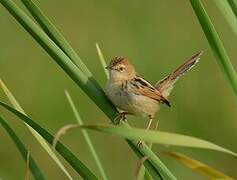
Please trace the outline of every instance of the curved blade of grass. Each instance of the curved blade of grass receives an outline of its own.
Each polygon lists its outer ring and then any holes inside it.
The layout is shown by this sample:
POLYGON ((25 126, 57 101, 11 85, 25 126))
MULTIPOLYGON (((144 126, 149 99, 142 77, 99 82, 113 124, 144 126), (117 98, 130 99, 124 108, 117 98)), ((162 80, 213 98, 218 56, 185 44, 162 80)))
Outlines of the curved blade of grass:
POLYGON ((79 126, 78 122, 77 124, 67 124, 62 127, 58 130, 57 131, 54 135, 54 139, 52 144, 52 148, 55 149, 55 147, 61 136, 67 133, 67 131, 77 127, 79 126))
MULTIPOLYGON (((68 57, 49 37, 29 18, 15 3, 10 0, 0 0, 0 2, 12 15, 27 31, 45 50, 55 61, 71 78, 95 103, 110 119, 115 124, 115 119, 118 112, 111 102, 108 99, 105 95, 101 87, 99 87, 93 77, 88 77, 73 63, 71 61, 68 57)), ((162 174, 166 177, 170 179, 176 179, 164 164, 160 160, 145 144, 143 148, 138 149, 136 146, 136 143, 133 143, 134 149, 133 149, 136 153, 136 154, 140 153, 151 158, 148 160, 150 165, 160 170, 162 174)), ((127 128, 131 128, 127 123, 120 126, 122 126, 127 128)), ((146 164, 145 166, 149 168, 146 164)))
MULTIPOLYGON (((9 135, 14 142, 16 146, 21 154, 24 160, 27 162, 28 151, 24 145, 15 133, 13 129, 6 123, 4 119, 0 116, 0 123, 9 135)), ((32 174, 36 180, 43 180, 45 179, 41 171, 37 165, 36 163, 30 155, 29 157, 29 167, 32 174)))
MULTIPOLYGON (((87 179, 97 179, 95 175, 76 157, 72 152, 59 141, 56 146, 55 148, 60 155, 68 162, 79 175, 81 175, 82 178, 87 179)), ((52 145, 54 138, 50 133, 33 121, 33 120, 22 113, 13 108, 2 102, 0 102, 0 106, 4 107, 6 109, 11 112, 15 115, 21 120, 26 123, 41 135, 48 143, 52 145)))
POLYGON ((165 152, 164 154, 169 156, 169 157, 173 158, 179 162, 180 163, 194 171, 205 176, 209 179, 213 179, 232 180, 234 179, 217 170, 201 162, 187 156, 180 153, 174 152, 165 152))
POLYGON ((103 69, 105 73, 107 79, 109 79, 109 74, 108 71, 104 68, 107 66, 105 60, 105 59, 100 48, 98 43, 96 43, 96 48, 101 64, 103 69))
POLYGON ((237 101, 237 75, 233 67, 224 47, 222 42, 219 37, 219 36, 212 23, 208 15, 205 10, 203 5, 200 0, 190 0, 191 4, 196 15, 201 25, 203 30, 215 56, 218 63, 222 71, 233 91, 237 101))
POLYGON ((87 75, 90 76, 92 75, 88 68, 86 66, 82 61, 78 55, 64 37, 59 31, 50 21, 43 13, 41 10, 33 1, 29 0, 21 0, 22 2, 29 11, 34 18, 39 24, 47 35, 61 48, 64 52, 72 61, 76 65, 87 75))
POLYGON ((235 0, 227 0, 229 4, 232 9, 232 10, 234 13, 237 19, 237 1, 235 0))
MULTIPOLYGON (((87 132, 86 131, 82 131, 83 136, 87 144, 92 155, 94 159, 98 169, 100 173, 103 180, 108 180, 108 178, 104 170, 96 151, 87 132)), ((79 114, 77 109, 76 108, 74 103, 68 91, 66 90, 65 89, 65 93, 68 101, 70 105, 74 115, 79 125, 83 125, 84 124, 79 114)))
MULTIPOLYGON (((63 165, 54 153, 50 147, 42 137, 36 131, 26 124, 25 124, 29 130, 39 143, 45 150, 55 162, 59 167, 65 174, 70 180, 72 180, 72 178, 63 165)), ((15 109, 26 115, 26 114, 23 109, 17 101, 16 99, 4 83, 0 78, 0 85, 2 88, 4 92, 15 109)))
POLYGON ((224 0, 214 0, 214 1, 216 5, 219 9, 222 14, 228 23, 235 34, 237 35, 237 19, 228 1, 224 0))
POLYGON ((237 154, 229 150, 208 141, 193 137, 185 135, 178 134, 159 131, 139 129, 137 128, 129 128, 131 129, 120 127, 116 127, 107 125, 83 125, 82 128, 90 129, 102 132, 121 136, 125 138, 133 140, 140 139, 145 140, 143 141, 149 142, 167 145, 180 146, 185 147, 200 148, 214 150, 230 154, 237 157, 237 154))

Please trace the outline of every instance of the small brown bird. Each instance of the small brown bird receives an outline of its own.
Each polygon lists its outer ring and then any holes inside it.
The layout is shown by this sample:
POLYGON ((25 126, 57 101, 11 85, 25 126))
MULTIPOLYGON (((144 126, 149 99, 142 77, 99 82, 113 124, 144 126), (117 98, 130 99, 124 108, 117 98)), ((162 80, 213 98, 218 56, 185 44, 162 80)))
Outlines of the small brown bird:
POLYGON ((174 71, 156 84, 157 85, 153 86, 143 78, 138 76, 133 65, 130 64, 127 58, 119 57, 115 57, 106 68, 108 69, 109 73, 109 79, 106 85, 106 89, 105 90, 106 94, 115 106, 122 110, 121 117, 126 114, 129 114, 137 116, 147 117, 149 118, 149 122, 147 126, 147 130, 151 127, 152 120, 159 109, 160 103, 164 104, 170 107, 170 103, 167 99, 175 83, 179 78, 182 75, 193 67, 197 63, 201 56, 202 52, 198 52, 189 59, 174 71))

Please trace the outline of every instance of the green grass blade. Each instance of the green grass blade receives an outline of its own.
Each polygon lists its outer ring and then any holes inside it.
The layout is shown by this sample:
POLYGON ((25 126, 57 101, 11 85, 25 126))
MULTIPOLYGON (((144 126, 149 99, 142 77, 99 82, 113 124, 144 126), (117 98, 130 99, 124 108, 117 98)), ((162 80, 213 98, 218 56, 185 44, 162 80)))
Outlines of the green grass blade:
MULTIPOLYGON (((28 151, 24 145, 15 133, 13 129, 6 123, 4 119, 0 116, 0 123, 9 135, 14 142, 16 146, 21 154, 24 160, 27 161, 28 151)), ((41 171, 37 165, 36 163, 30 155, 29 160, 29 167, 32 174, 36 180, 43 180, 45 179, 41 171)))
POLYGON ((40 9, 33 1, 29 0, 21 0, 22 2, 32 15, 36 21, 37 21, 44 31, 64 52, 86 75, 90 76, 92 75, 91 73, 74 50, 64 37, 58 30, 43 13, 40 9))
POLYGON ((234 13, 237 19, 237 1, 235 0, 227 0, 229 4, 232 9, 232 10, 234 13))
POLYGON ((232 11, 232 9, 228 1, 224 0, 213 0, 228 23, 235 34, 237 35, 237 19, 234 13, 234 11, 232 11))
POLYGON ((214 150, 230 154, 237 157, 237 154, 229 150, 208 141, 193 137, 185 135, 178 134, 159 131, 150 130, 148 131, 143 129, 133 128, 116 127, 107 125, 83 125, 82 128, 90 129, 106 133, 108 133, 121 136, 125 138, 133 140, 140 139, 145 140, 143 141, 161 144, 168 145, 180 146, 185 147, 200 148, 214 150))
MULTIPOLYGON (((97 179, 95 175, 77 158, 74 154, 59 141, 57 144, 55 148, 60 155, 66 160, 79 175, 81 175, 82 178, 87 179, 97 179)), ((0 106, 1 106, 11 112, 15 115, 21 120, 26 123, 30 126, 42 136, 48 143, 52 145, 54 138, 50 133, 33 121, 33 120, 22 113, 18 111, 13 108, 2 102, 0 102, 0 106)))
POLYGON ((233 67, 224 47, 222 42, 219 37, 219 36, 212 23, 208 15, 205 10, 203 5, 200 0, 190 0, 191 4, 196 15, 200 23, 208 41, 216 58, 217 61, 221 68, 224 75, 228 81, 228 82, 231 87, 232 88, 237 100, 237 75, 233 67))
POLYGON ((180 153, 172 152, 165 152, 165 154, 172 158, 173 158, 179 162, 180 163, 194 171, 198 173, 203 175, 209 179, 213 179, 232 180, 234 179, 217 170, 201 162, 187 156, 180 153))
MULTIPOLYGON (((27 31, 45 50, 57 63, 71 78, 95 103, 110 119, 114 123, 115 123, 114 119, 116 118, 117 112, 116 108, 112 104, 105 95, 101 87, 98 86, 98 83, 95 82, 93 77, 88 77, 79 69, 77 67, 59 47, 39 28, 20 8, 14 3, 10 0, 0 0, 0 2, 27 31)), ((170 180, 175 178, 172 174, 152 151, 145 145, 143 149, 134 148, 136 152, 137 151, 141 152, 144 156, 150 157, 148 161, 157 168, 160 166, 163 174, 168 176, 170 180)), ((129 128, 129 124, 123 124, 128 128, 129 128)), ((134 147, 137 145, 133 143, 134 147)))
POLYGON ((96 43, 96 48, 101 64, 103 69, 105 73, 107 79, 109 79, 109 72, 104 68, 107 66, 105 60, 105 59, 101 50, 98 43, 96 43))
MULTIPOLYGON (((70 180, 72 180, 72 178, 63 165, 57 157, 56 155, 49 146, 46 142, 36 131, 26 124, 25 124, 34 137, 35 137, 40 144, 60 168, 70 180)), ((11 103, 15 109, 26 115, 26 114, 23 109, 17 101, 16 99, 4 83, 0 78, 0 85, 8 98, 11 103)))
MULTIPOLYGON (((95 149, 87 132, 88 131, 82 131, 83 136, 87 144, 92 155, 94 159, 98 169, 100 173, 103 180, 108 180, 108 178, 104 170, 99 158, 95 149)), ((79 114, 77 109, 76 108, 74 103, 68 91, 65 91, 66 96, 69 103, 76 119, 79 125, 83 125, 84 124, 79 114)))

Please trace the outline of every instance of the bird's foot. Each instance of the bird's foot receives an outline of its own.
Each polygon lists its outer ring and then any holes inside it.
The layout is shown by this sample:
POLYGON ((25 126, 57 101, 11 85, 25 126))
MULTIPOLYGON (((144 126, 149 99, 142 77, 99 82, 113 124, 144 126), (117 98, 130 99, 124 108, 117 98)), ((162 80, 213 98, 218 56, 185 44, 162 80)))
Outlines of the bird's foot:
POLYGON ((126 115, 129 113, 125 112, 119 112, 115 119, 114 120, 116 125, 118 125, 122 123, 120 122, 126 122, 126 115))

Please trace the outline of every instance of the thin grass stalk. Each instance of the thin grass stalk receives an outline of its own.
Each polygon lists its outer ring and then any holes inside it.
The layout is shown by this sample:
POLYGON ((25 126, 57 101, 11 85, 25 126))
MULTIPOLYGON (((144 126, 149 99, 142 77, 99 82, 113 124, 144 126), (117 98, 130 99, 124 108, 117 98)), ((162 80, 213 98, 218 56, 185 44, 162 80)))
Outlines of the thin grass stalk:
MULTIPOLYGON (((99 171, 103 180, 108 180, 108 178, 105 172, 98 155, 97 154, 97 153, 91 140, 86 130, 83 130, 82 133, 85 140, 89 148, 91 155, 92 153, 92 157, 93 157, 99 171)), ((84 124, 81 117, 80 116, 77 109, 76 108, 76 107, 68 91, 66 89, 65 93, 68 101, 70 105, 74 115, 79 125, 83 125, 84 124)))
POLYGON ((96 48, 100 61, 101 65, 106 76, 107 81, 109 78, 109 72, 104 68, 107 66, 105 60, 105 59, 101 50, 98 43, 96 43, 96 48))
POLYGON ((235 95, 237 101, 237 75, 224 47, 224 46, 218 34, 207 13, 206 12, 204 7, 200 0, 190 0, 190 2, 202 28, 215 56, 218 63, 222 71, 235 95))
MULTIPOLYGON (((59 167, 70 180, 72 180, 72 178, 70 174, 68 172, 64 166, 60 161, 56 155, 49 146, 42 136, 41 136, 33 129, 25 123, 26 126, 39 143, 43 148, 49 155, 59 167)), ((0 85, 2 88, 4 92, 15 109, 21 112, 26 115, 26 113, 25 112, 16 99, 4 83, 0 78, 0 85)))
MULTIPOLYGON (((81 88, 96 104, 111 120, 115 124, 114 120, 117 115, 117 110, 106 97, 103 91, 100 87, 96 86, 94 82, 92 82, 90 77, 88 77, 79 69, 77 67, 59 47, 31 20, 21 9, 17 7, 17 5, 10 0, 0 0, 1 3, 32 36, 48 53, 58 64, 71 78, 74 82, 78 84, 81 88)), ((135 150, 141 152, 145 156, 151 157, 148 162, 157 167, 160 167, 160 169, 165 176, 169 177, 169 179, 176 179, 172 174, 152 151, 151 152, 145 144, 144 147, 139 149, 136 147, 136 143, 134 143, 135 150)), ((129 128, 130 126, 126 123, 125 127, 129 128)))
MULTIPOLYGON (((9 135, 15 144, 19 151, 25 161, 27 163, 28 151, 25 146, 18 137, 15 133, 14 131, 2 117, 0 115, 0 123, 9 135)), ((31 172, 33 176, 36 180, 43 180, 45 179, 41 171, 34 160, 30 155, 29 157, 29 167, 31 172)))

